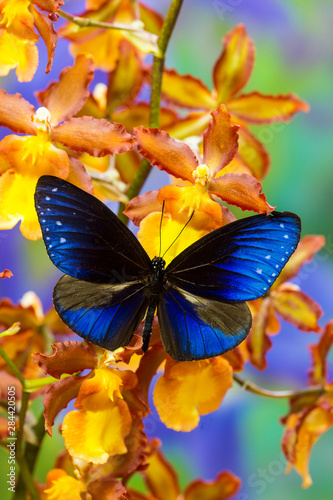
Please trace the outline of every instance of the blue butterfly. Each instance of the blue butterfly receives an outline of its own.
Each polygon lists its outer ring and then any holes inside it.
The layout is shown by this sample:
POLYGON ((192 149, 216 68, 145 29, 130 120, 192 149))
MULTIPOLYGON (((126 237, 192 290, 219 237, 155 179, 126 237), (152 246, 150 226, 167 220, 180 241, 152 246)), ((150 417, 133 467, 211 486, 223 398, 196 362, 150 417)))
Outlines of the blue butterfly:
POLYGON ((110 350, 128 345, 141 322, 145 318, 143 330, 143 351, 148 349, 154 315, 157 308, 161 339, 166 351, 177 361, 206 359, 229 351, 245 339, 251 327, 252 317, 246 302, 263 296, 271 287, 298 244, 301 224, 298 216, 289 212, 256 215, 230 223, 208 234, 184 250, 165 268, 165 261, 160 256, 151 260, 137 239, 109 208, 93 196, 64 180, 51 176, 42 176, 38 182, 35 195, 35 203, 48 255, 57 268, 66 274, 55 285, 53 296, 54 306, 62 320, 74 331, 86 340, 110 350))

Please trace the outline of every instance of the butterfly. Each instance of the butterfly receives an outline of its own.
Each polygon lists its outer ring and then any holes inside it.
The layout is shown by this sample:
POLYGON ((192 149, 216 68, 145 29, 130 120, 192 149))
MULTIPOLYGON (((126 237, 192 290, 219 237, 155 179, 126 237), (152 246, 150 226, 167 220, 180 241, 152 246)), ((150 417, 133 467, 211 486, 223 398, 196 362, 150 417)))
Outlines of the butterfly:
POLYGON ((157 310, 161 339, 166 352, 177 361, 199 360, 219 355, 232 349, 245 339, 251 328, 252 318, 246 301, 257 299, 267 292, 296 248, 300 237, 301 222, 298 216, 288 212, 256 215, 232 222, 211 232, 191 245, 174 258, 166 267, 162 257, 150 258, 135 236, 106 205, 93 196, 64 180, 49 175, 39 178, 35 194, 35 204, 47 252, 53 264, 65 274, 55 285, 53 296, 55 309, 66 325, 86 340, 109 350, 128 345, 143 319, 143 351, 148 349, 154 315, 157 310))

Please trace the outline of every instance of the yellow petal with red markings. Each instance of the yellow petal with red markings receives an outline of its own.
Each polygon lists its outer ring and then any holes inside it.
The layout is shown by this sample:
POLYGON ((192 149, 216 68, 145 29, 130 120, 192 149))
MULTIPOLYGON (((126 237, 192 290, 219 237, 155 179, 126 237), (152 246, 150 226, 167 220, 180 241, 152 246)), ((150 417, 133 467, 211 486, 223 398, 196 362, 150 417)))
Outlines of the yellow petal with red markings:
POLYGON ((16 74, 19 82, 27 82, 32 80, 37 69, 38 65, 38 50, 34 43, 17 37, 13 34, 3 30, 0 30, 0 76, 7 76, 10 70, 16 68, 16 74))
POLYGON ((204 85, 202 81, 190 75, 180 75, 174 70, 169 70, 165 69, 163 73, 162 90, 163 98, 168 102, 184 108, 204 109, 209 110, 216 107, 216 100, 212 95, 211 91, 204 85))
POLYGON ((307 235, 301 239, 295 251, 283 269, 280 275, 275 283, 274 283, 273 287, 276 288, 285 281, 289 280, 297 275, 301 268, 305 263, 310 262, 314 258, 316 253, 325 245, 325 237, 322 235, 307 235))
POLYGON ((235 174, 226 174, 220 177, 211 179, 208 185, 209 192, 219 197, 229 204, 238 206, 243 210, 249 210, 267 214, 273 210, 274 208, 267 203, 265 194, 261 193, 262 185, 252 176, 245 174, 235 174))
MULTIPOLYGON (((267 174, 270 163, 270 158, 267 151, 263 145, 252 133, 245 125, 242 124, 238 130, 239 141, 238 142, 239 147, 238 154, 243 162, 250 170, 253 176, 260 180, 267 174)), ((232 116, 232 122, 237 124, 237 119, 232 116)))
POLYGON ((143 473, 145 481, 147 484, 151 493, 160 500, 178 500, 180 493, 180 488, 177 475, 171 464, 166 459, 162 453, 158 449, 149 456, 148 461, 149 466, 143 473))
POLYGON ((84 105, 89 95, 88 87, 94 76, 94 65, 92 59, 82 54, 75 59, 73 67, 67 67, 61 71, 58 81, 50 84, 45 91, 38 92, 37 95, 42 105, 50 111, 51 115, 51 120, 50 122, 52 126, 57 125, 61 122, 67 120, 76 114, 84 105))
POLYGON ((306 102, 300 99, 295 95, 291 93, 286 95, 279 95, 275 96, 271 95, 264 95, 256 91, 249 94, 245 94, 228 102, 228 110, 235 116, 247 122, 257 124, 273 123, 283 121, 285 122, 290 121, 294 114, 300 111, 308 112, 310 108, 306 102))
POLYGON ((309 345, 312 359, 312 366, 309 372, 309 383, 313 385, 320 385, 324 386, 327 382, 327 378, 328 366, 327 357, 333 343, 333 319, 327 323, 327 324, 323 333, 318 343, 314 345, 309 345))
POLYGON ((249 302, 249 304, 253 318, 251 331, 246 340, 246 345, 250 354, 249 359, 252 364, 258 369, 263 370, 267 367, 267 364, 265 356, 269 349, 271 348, 272 344, 267 334, 267 328, 269 320, 269 316, 271 311, 271 301, 269 297, 262 299, 262 298, 249 302))
MULTIPOLYGON (((125 454, 127 450, 124 440, 131 430, 132 419, 127 405, 123 400, 118 400, 116 404, 106 400, 103 393, 100 399, 101 403, 98 407, 97 411, 87 402, 86 407, 91 409, 76 411, 72 411, 65 416, 62 427, 62 432, 67 450, 72 457, 96 464, 101 464, 106 463, 110 456, 121 454, 125 454)), ((90 399, 88 394, 86 397, 90 399)))
POLYGON ((240 479, 230 472, 221 472, 216 478, 215 480, 211 481, 195 480, 188 485, 184 493, 184 500, 226 500, 234 496, 242 485, 240 479))
POLYGON ((32 121, 32 117, 35 112, 35 108, 19 94, 11 95, 13 94, 8 94, 2 89, 0 89, 0 125, 9 128, 16 133, 35 134, 36 132, 36 126, 32 121))
POLYGON ((322 315, 322 311, 321 307, 297 287, 291 284, 283 284, 278 289, 271 293, 271 296, 276 310, 284 320, 293 324, 301 330, 306 331, 311 331, 320 332, 321 328, 318 324, 318 320, 322 315))
POLYGON ((58 35, 54 28, 53 23, 47 15, 43 13, 41 13, 31 5, 30 8, 33 14, 34 18, 34 23, 36 28, 40 34, 46 46, 48 57, 47 65, 45 72, 48 73, 51 71, 52 67, 56 44, 58 40, 58 35))
POLYGON ((214 111, 211 114, 213 118, 203 135, 203 149, 204 153, 203 157, 203 161, 209 168, 212 176, 229 164, 236 154, 238 147, 238 136, 237 131, 239 127, 230 123, 230 116, 227 111, 225 106, 221 105, 214 111))
POLYGON ((133 149, 134 146, 132 138, 121 124, 111 123, 106 120, 85 116, 87 117, 72 118, 52 129, 52 140, 60 143, 75 151, 83 151, 88 153, 93 156, 103 156, 108 154, 123 153, 133 149))
POLYGON ((132 102, 140 90, 143 82, 143 70, 142 63, 137 51, 134 48, 127 40, 122 40, 119 46, 119 57, 115 69, 109 74, 108 95, 107 112, 111 113, 115 108, 126 105, 132 102))
POLYGON ((151 165, 156 165, 159 169, 164 170, 170 174, 183 179, 188 180, 193 183, 192 171, 198 166, 198 159, 189 146, 184 143, 171 138, 169 134, 156 128, 150 128, 146 129, 139 127, 134 130, 134 139, 137 144, 139 152, 150 161, 151 165))
POLYGON ((163 128, 173 137, 180 140, 183 140, 189 137, 196 136, 201 136, 203 132, 207 127, 211 119, 211 114, 206 112, 199 111, 197 112, 193 112, 189 114, 184 118, 178 118, 166 126, 160 128, 163 128))
MULTIPOLYGON (((127 106, 114 111, 112 114, 112 118, 115 122, 120 123, 124 125, 127 131, 132 132, 133 128, 140 126, 149 127, 150 109, 149 104, 142 102, 134 103, 127 106)), ((162 107, 160 111, 160 128, 164 130, 171 124, 177 120, 177 116, 176 112, 166 107, 162 107)))
POLYGON ((218 357, 207 360, 176 363, 168 357, 164 375, 159 378, 154 389, 154 403, 162 421, 166 426, 175 430, 186 432, 196 428, 199 422, 200 416, 211 412, 217 409, 220 405, 225 394, 232 384, 232 370, 228 362, 221 357, 218 357))
POLYGON ((224 47, 221 55, 215 65, 213 72, 213 77, 214 85, 217 91, 217 99, 218 103, 226 103, 240 90, 245 86, 252 72, 254 61, 254 45, 250 37, 248 36, 244 25, 240 24, 232 30, 224 37, 223 42, 224 47))

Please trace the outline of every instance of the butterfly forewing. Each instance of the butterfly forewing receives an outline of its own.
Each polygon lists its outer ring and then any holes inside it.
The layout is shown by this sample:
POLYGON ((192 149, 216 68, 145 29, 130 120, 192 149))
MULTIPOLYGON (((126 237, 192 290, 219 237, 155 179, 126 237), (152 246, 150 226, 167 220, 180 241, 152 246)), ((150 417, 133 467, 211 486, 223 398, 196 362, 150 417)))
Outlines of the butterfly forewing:
POLYGON ((49 257, 60 270, 69 275, 83 280, 103 283, 132 281, 143 275, 147 275, 151 269, 151 262, 146 252, 135 237, 110 209, 93 196, 80 189, 64 180, 51 176, 42 176, 38 182, 35 195, 35 202, 44 240, 49 257))
POLYGON ((244 301, 253 300, 265 294, 272 285, 295 249, 298 243, 300 235, 300 220, 295 214, 275 212, 269 215, 258 215, 231 223, 210 233, 186 249, 173 260, 166 269, 167 281, 191 293, 214 300, 223 301, 244 301))

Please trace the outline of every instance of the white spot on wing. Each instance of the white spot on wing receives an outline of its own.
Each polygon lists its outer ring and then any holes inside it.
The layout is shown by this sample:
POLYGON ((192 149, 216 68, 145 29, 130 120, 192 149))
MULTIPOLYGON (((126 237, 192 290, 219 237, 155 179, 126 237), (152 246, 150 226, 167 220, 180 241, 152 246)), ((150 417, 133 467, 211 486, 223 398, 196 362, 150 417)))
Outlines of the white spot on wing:
POLYGON ((265 259, 269 260, 271 257, 271 255, 267 255, 266 254, 265 259))
POLYGON ((61 237, 60 239, 60 243, 65 243, 66 242, 66 238, 61 237))
POLYGON ((53 187, 52 192, 57 192, 58 190, 58 188, 54 188, 53 187))
POLYGON ((289 239, 289 238, 288 234, 285 234, 284 237, 285 239, 289 239))
POLYGON ((48 232, 49 230, 48 226, 46 229, 45 227, 45 231, 48 232))
POLYGON ((61 221, 56 221, 56 225, 61 226, 62 225, 61 221))
POLYGON ((50 201, 52 199, 48 196, 46 196, 45 199, 46 201, 50 201))
POLYGON ((275 277, 276 275, 276 273, 272 273, 272 277, 275 277))
POLYGON ((262 269, 258 268, 257 268, 256 272, 259 274, 262 274, 262 269))

